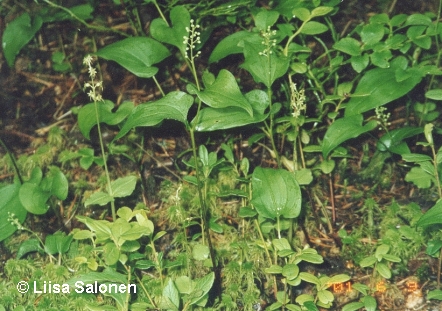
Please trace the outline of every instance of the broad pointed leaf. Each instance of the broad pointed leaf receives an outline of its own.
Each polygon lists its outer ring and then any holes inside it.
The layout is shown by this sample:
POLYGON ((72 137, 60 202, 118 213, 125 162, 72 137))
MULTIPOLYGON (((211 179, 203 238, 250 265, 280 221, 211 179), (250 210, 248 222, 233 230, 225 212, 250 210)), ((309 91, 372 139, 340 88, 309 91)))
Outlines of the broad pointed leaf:
POLYGON ((153 126, 157 125, 166 119, 172 119, 183 123, 187 122, 187 113, 194 100, 192 96, 183 92, 177 91, 175 92, 171 92, 161 99, 155 102, 145 103, 138 106, 132 111, 122 129, 117 135, 115 139, 121 138, 133 128, 141 126, 153 126))
POLYGON ((241 92, 235 78, 232 73, 224 69, 222 69, 219 74, 215 81, 210 85, 206 87, 205 91, 199 91, 195 90, 198 97, 205 103, 209 106, 213 108, 220 108, 235 107, 240 108, 246 111, 252 118, 253 114, 253 110, 250 104, 241 92))
POLYGON ((103 48, 96 53, 96 55, 105 59, 114 61, 122 66, 137 76, 145 78, 149 78, 153 76, 158 72, 158 68, 152 66, 152 65, 160 62, 171 54, 166 47, 158 41, 145 37, 132 37, 118 41, 103 48))
POLYGON ((293 173, 280 169, 272 169, 257 167, 254 172, 252 178, 252 203, 260 215, 266 218, 274 219, 280 216, 287 218, 297 218, 301 210, 301 193, 300 188, 293 173))

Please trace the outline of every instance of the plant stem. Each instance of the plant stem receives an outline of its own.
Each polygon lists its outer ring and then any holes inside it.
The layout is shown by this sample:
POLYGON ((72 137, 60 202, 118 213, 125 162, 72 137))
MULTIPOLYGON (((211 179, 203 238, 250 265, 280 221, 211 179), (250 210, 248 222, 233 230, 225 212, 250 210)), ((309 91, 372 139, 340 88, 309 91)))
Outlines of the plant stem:
POLYGON ((5 150, 9 156, 13 165, 14 169, 21 184, 23 184, 23 180, 21 175, 20 173, 14 157, 11 152, 1 138, 0 139, 0 143, 1 145, 5 150))

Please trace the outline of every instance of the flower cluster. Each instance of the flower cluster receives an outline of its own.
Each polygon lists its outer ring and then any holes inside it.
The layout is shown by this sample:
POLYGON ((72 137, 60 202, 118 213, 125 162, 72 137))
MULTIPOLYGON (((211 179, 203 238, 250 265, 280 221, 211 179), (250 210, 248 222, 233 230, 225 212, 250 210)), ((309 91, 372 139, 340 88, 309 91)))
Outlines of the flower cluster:
POLYGON ((291 107, 292 107, 294 111, 291 115, 296 118, 300 116, 301 115, 301 111, 306 110, 306 106, 305 102, 306 98, 305 95, 305 91, 306 90, 302 89, 298 91, 297 87, 295 83, 290 83, 291 99, 291 107))
POLYGON ((95 79, 97 74, 97 70, 92 66, 93 59, 91 55, 87 55, 83 60, 83 64, 87 65, 88 69, 88 72, 91 79, 91 81, 85 83, 85 89, 90 88, 88 95, 92 101, 96 102, 104 100, 103 99, 101 93, 103 89, 103 85, 102 81, 96 81, 95 79))
POLYGON ((382 126, 378 129, 381 130, 383 126, 383 128, 385 128, 391 124, 388 120, 390 118, 391 114, 392 113, 386 113, 384 112, 388 109, 382 106, 380 106, 375 108, 376 117, 378 121, 377 121, 380 126, 382 126))
POLYGON ((7 219, 10 224, 17 227, 18 230, 24 230, 24 228, 19 221, 19 220, 14 213, 8 212, 8 219, 7 219))
POLYGON ((272 39, 272 37, 276 35, 276 30, 272 30, 271 31, 270 26, 268 26, 267 30, 261 32, 261 36, 265 39, 261 42, 265 47, 265 49, 261 52, 259 52, 259 55, 263 56, 267 56, 271 54, 272 54, 272 49, 275 45, 276 47, 276 39, 272 39))
POLYGON ((200 34, 202 34, 196 29, 200 29, 200 25, 196 24, 194 24, 194 20, 192 18, 190 21, 190 27, 186 27, 186 30, 188 34, 188 36, 183 36, 183 42, 186 46, 186 58, 192 61, 201 54, 201 51, 198 51, 195 55, 194 52, 195 47, 196 49, 196 44, 201 44, 200 38, 200 34), (190 55, 189 57, 188 51, 190 51, 190 55))

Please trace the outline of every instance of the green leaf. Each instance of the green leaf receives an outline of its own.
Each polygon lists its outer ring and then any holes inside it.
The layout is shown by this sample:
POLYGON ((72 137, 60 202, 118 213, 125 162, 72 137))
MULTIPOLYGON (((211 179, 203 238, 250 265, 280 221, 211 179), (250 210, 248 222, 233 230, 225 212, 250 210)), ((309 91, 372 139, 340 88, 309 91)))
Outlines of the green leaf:
POLYGON ((260 215, 264 217, 274 219, 281 216, 288 218, 297 218, 301 210, 301 193, 300 188, 293 174, 287 171, 280 169, 272 169, 257 167, 252 176, 252 203, 260 215))
POLYGON ((306 21, 311 19, 312 17, 310 12, 308 9, 301 7, 299 8, 297 8, 293 9, 292 14, 293 12, 293 17, 296 18, 300 19, 302 21, 306 21))
POLYGON ((184 42, 184 36, 189 36, 186 27, 190 27, 190 14, 184 6, 174 6, 170 13, 170 18, 173 26, 170 28, 162 18, 158 18, 152 21, 150 28, 150 32, 153 38, 159 41, 170 44, 176 47, 181 51, 182 55, 185 55, 186 51, 186 46, 184 42))
POLYGON ((128 177, 119 178, 116 180, 111 182, 112 196, 112 197, 116 198, 117 197, 124 197, 128 196, 132 194, 134 190, 136 185, 137 177, 133 176, 126 176, 128 177))
POLYGON ((361 33, 361 38, 365 45, 372 45, 379 42, 384 36, 385 32, 384 31, 384 26, 380 24, 368 24, 363 27, 361 33))
POLYGON ((250 104, 241 92, 235 78, 232 73, 227 70, 221 69, 218 76, 212 85, 206 86, 206 90, 202 91, 195 90, 197 95, 204 103, 213 108, 224 108, 233 107, 240 108, 248 112, 251 117, 253 116, 253 110, 250 104))
POLYGON ((126 284, 127 280, 127 275, 121 274, 110 268, 105 268, 103 272, 91 272, 81 275, 75 277, 65 282, 71 286, 74 286, 77 281, 81 281, 85 284, 93 284, 94 282, 103 283, 108 282, 113 283, 117 283, 126 284))
MULTIPOLYGON (((179 292, 178 291, 174 283, 170 278, 167 284, 163 290, 163 297, 161 298, 166 298, 168 302, 173 303, 172 310, 179 310, 180 302, 179 292)), ((161 307, 170 310, 170 304, 167 304, 161 303, 161 307)))
POLYGON ((393 56, 390 50, 380 50, 382 51, 377 51, 373 52, 370 56, 370 58, 373 64, 374 65, 381 68, 389 68, 390 66, 389 61, 393 56))
POLYGON ((362 261, 358 264, 363 268, 371 266, 376 263, 377 260, 376 257, 372 256, 368 257, 367 257, 361 260, 362 261))
POLYGON ((353 56, 357 56, 361 54, 361 49, 359 41, 353 38, 348 37, 342 39, 333 45, 333 48, 340 51, 350 55, 353 56))
MULTIPOLYGON (((414 167, 406 174, 405 179, 405 181, 412 182, 419 188, 424 189, 430 188, 432 180, 434 183, 434 176, 426 171, 421 167, 414 167)), ((428 163, 430 162, 420 162, 420 164, 428 163)))
POLYGON ((256 15, 255 20, 255 25, 259 30, 263 31, 267 31, 267 28, 273 26, 279 17, 279 13, 275 11, 271 11, 263 9, 256 15))
POLYGON ((244 42, 244 50, 245 62, 240 66, 247 70, 253 77, 256 82, 265 84, 267 88, 270 88, 274 81, 285 74, 289 67, 289 58, 282 56, 277 56, 275 51, 268 56, 260 55, 263 51, 264 47, 261 42, 255 43, 248 40, 244 42))
POLYGON ((179 91, 174 91, 169 93, 164 97, 154 102, 141 104, 133 109, 126 122, 114 140, 118 139, 124 136, 133 128, 141 126, 153 126, 157 125, 166 119, 172 119, 183 123, 187 123, 187 114, 194 100, 192 96, 186 93, 179 91))
POLYGON ((312 274, 304 272, 301 272, 299 275, 302 280, 313 284, 318 285, 320 284, 320 280, 317 277, 312 274))
POLYGON ((429 91, 428 90, 425 94, 425 97, 434 100, 442 100, 442 89, 433 89, 429 91))
POLYGON ((225 38, 219 42, 212 52, 209 58, 209 63, 216 62, 224 58, 229 55, 234 54, 238 54, 243 52, 244 44, 244 40, 251 41, 258 43, 262 42, 262 37, 260 37, 258 33, 253 33, 245 31, 239 31, 225 38))
POLYGON ((295 278, 299 275, 299 266, 296 264, 287 264, 283 267, 282 271, 282 275, 288 279, 291 280, 295 278))
POLYGON ((68 185, 69 187, 68 181, 66 177, 61 171, 58 167, 53 166, 49 168, 49 172, 46 178, 50 179, 52 185, 51 190, 51 194, 55 196, 59 199, 64 201, 67 197, 68 193, 68 185))
POLYGON ((406 154, 402 155, 402 159, 405 161, 410 162, 420 163, 418 162, 432 161, 432 159, 430 156, 422 154, 418 154, 410 153, 411 154, 406 154))
POLYGON ((208 247, 208 246, 201 244, 197 244, 193 247, 192 254, 193 259, 202 261, 203 260, 208 259, 210 256, 210 251, 208 247))
POLYGON ((38 239, 30 239, 23 241, 20 245, 17 251, 16 256, 17 259, 20 259, 27 254, 32 252, 36 252, 37 251, 42 252, 43 250, 38 239))
POLYGON ((327 31, 328 29, 329 28, 325 25, 321 23, 314 21, 308 21, 304 26, 301 31, 301 33, 309 35, 314 35, 323 33, 327 31))
POLYGON ((330 291, 326 290, 319 290, 317 293, 318 299, 319 299, 321 303, 326 304, 330 303, 334 301, 334 297, 332 293, 330 291))
POLYGON ((366 296, 362 298, 363 303, 366 310, 367 311, 376 311, 377 303, 375 298, 371 296, 366 296))
POLYGON ((388 261, 393 262, 401 262, 401 258, 398 257, 394 255, 389 254, 386 254, 382 255, 382 258, 388 261))
POLYGON ((401 97, 402 96, 408 93, 421 81, 422 77, 418 70, 413 68, 408 69, 411 74, 410 78, 400 82, 397 82, 395 76, 395 72, 397 68, 398 62, 392 62, 391 67, 386 69, 380 68, 370 70, 366 72, 359 82, 354 94, 352 96, 346 107, 345 113, 345 117, 359 114, 383 105, 401 97))
POLYGON ((19 192, 19 196, 21 204, 25 207, 28 212, 39 215, 45 214, 48 210, 49 206, 47 202, 51 195, 50 192, 42 190, 38 185, 32 183, 26 182, 20 188, 19 192))
POLYGON ((429 300, 431 299, 442 300, 442 291, 440 290, 431 290, 433 291, 429 291, 426 298, 429 300))
POLYGON ((39 15, 35 15, 32 20, 30 15, 28 13, 24 13, 9 23, 6 27, 3 34, 2 39, 2 48, 4 56, 10 68, 14 66, 15 58, 22 48, 33 38, 36 33, 41 27, 43 23, 42 19, 39 15))
POLYGON ((199 279, 195 279, 195 287, 190 296, 194 296, 195 297, 191 300, 190 305, 194 305, 196 304, 200 306, 204 306, 205 305, 200 305, 201 303, 212 287, 215 279, 215 275, 212 271, 211 273, 199 279))
POLYGON ((17 218, 20 224, 26 219, 27 211, 20 201, 19 196, 19 191, 21 186, 19 183, 15 183, 6 186, 0 189, 0 242, 7 238, 14 233, 17 229, 16 225, 12 225, 8 219, 10 214, 14 214, 15 218, 17 218))
POLYGON ((360 113, 359 115, 353 115, 338 119, 330 126, 324 136, 322 151, 324 158, 327 158, 331 151, 344 142, 352 138, 355 138, 366 132, 367 132, 377 127, 377 122, 373 120, 362 126, 363 117, 360 113))
POLYGON ((281 274, 283 270, 284 269, 280 266, 276 265, 272 265, 268 268, 265 268, 265 273, 274 274, 281 274))
POLYGON ((239 127, 264 121, 267 118, 268 114, 264 114, 265 109, 268 107, 269 103, 267 94, 263 91, 259 90, 255 90, 246 94, 245 97, 252 107, 253 111, 253 116, 243 109, 234 107, 217 109, 209 107, 203 108, 200 112, 199 119, 192 120, 192 124, 196 122, 198 123, 195 127, 197 131, 204 132, 239 127))
POLYGON ((322 16, 326 15, 334 10, 334 8, 333 7, 321 6, 313 9, 311 13, 311 18, 315 17, 322 16))
POLYGON ((355 311, 363 308, 364 306, 365 305, 361 302, 353 302, 349 303, 344 306, 343 305, 342 311, 355 311))
POLYGON ((381 262, 376 265, 376 271, 383 277, 387 279, 391 278, 391 271, 389 267, 385 264, 382 262, 381 262))
POLYGON ((117 263, 120 257, 120 252, 119 250, 113 242, 109 242, 104 245, 103 250, 104 259, 107 265, 111 266, 117 263))
POLYGON ((90 205, 94 205, 96 204, 102 206, 103 206, 114 200, 112 196, 107 193, 99 191, 94 193, 88 198, 86 199, 85 204, 86 207, 90 205))
POLYGON ((51 255, 58 254, 62 254, 67 252, 68 251, 73 238, 72 234, 67 236, 66 235, 65 233, 58 232, 54 234, 46 236, 44 248, 46 253, 51 255))
MULTIPOLYGON (((119 106, 118 110, 114 114, 112 111, 114 108, 114 103, 108 100, 104 100, 106 101, 97 103, 98 113, 100 123, 105 123, 109 125, 115 125, 121 122, 130 114, 133 109, 133 103, 125 102, 119 106)), ((91 103, 86 105, 81 108, 78 114, 78 122, 79 128, 85 138, 90 139, 90 131, 97 123, 95 103, 91 103)))
POLYGON ((357 72, 360 73, 368 66, 369 62, 369 58, 368 54, 364 54, 362 55, 352 56, 350 59, 352 68, 357 72))
POLYGON ((290 244, 287 239, 283 238, 278 238, 280 239, 276 239, 272 240, 272 244, 274 245, 275 249, 279 251, 284 250, 290 250, 292 249, 290 245, 290 244))
POLYGON ((376 248, 375 257, 380 261, 382 259, 382 255, 387 254, 390 248, 391 247, 385 244, 381 244, 376 248))
MULTIPOLYGON (((378 150, 383 151, 388 151, 402 155, 403 157, 407 155, 403 153, 402 154, 402 150, 397 148, 403 143, 403 140, 416 135, 422 133, 422 128, 418 127, 404 126, 406 127, 399 128, 388 132, 382 136, 376 144, 378 150)), ((410 152, 407 146, 406 151, 407 153, 410 152)))
POLYGON ((160 62, 171 54, 166 47, 157 41, 147 37, 130 37, 109 45, 99 50, 96 55, 105 59, 114 61, 116 62, 137 76, 144 78, 149 78, 153 76, 158 72, 158 68, 152 66, 152 65, 160 62))
POLYGON ((440 200, 432 207, 422 216, 421 217, 416 224, 416 226, 425 227, 435 224, 442 224, 442 200, 440 200))

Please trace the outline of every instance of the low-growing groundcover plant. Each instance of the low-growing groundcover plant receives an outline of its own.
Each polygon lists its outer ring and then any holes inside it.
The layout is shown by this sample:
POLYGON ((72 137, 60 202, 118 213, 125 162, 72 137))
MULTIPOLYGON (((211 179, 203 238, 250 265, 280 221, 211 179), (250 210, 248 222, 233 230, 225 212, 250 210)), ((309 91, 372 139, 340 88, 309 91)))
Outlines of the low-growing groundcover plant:
MULTIPOLYGON (((376 284, 383 281, 394 289, 394 279, 402 277, 400 268, 425 248, 427 256, 439 256, 441 248, 439 227, 440 200, 424 215, 412 207, 403 207, 411 212, 404 217, 395 202, 382 209, 372 197, 383 184, 380 172, 396 163, 415 163, 404 179, 441 199, 441 150, 434 137, 441 134, 438 103, 442 98, 440 82, 441 1, 436 12, 401 14, 385 13, 374 14, 353 29, 337 30, 341 1, 272 1, 265 7, 255 1, 198 4, 158 3, 154 0, 141 3, 128 1, 113 4, 126 13, 130 25, 128 33, 94 25, 92 13, 96 8, 89 4, 67 8, 46 0, 32 16, 27 11, 8 24, 1 40, 8 66, 45 23, 76 21, 92 30, 117 33, 116 41, 98 49, 95 40, 85 40, 84 64, 87 68, 84 90, 92 102, 72 109, 86 142, 83 147, 68 143, 69 149, 57 154, 51 146, 64 144, 53 138, 31 160, 8 153, 3 161, 15 171, 16 179, 0 188, 0 239, 17 253, 4 266, 0 310, 45 310, 69 306, 69 310, 316 310, 322 309, 375 310, 379 307, 376 284), (159 194, 164 205, 155 210, 140 201, 144 158, 156 158, 144 150, 148 129, 179 126, 187 136, 190 148, 179 157, 181 174, 174 182, 164 182, 159 194), (373 160, 359 179, 372 184, 367 194, 342 196, 364 201, 358 228, 340 216, 335 195, 338 176, 350 174, 351 160, 358 155, 352 144, 369 139, 373 142, 373 160), (99 65, 113 61, 138 78, 151 79, 159 95, 146 103, 116 102, 103 98, 104 83, 99 65), (18 293, 14 287, 23 279, 38 287, 48 281, 74 288, 78 281, 89 287, 115 284, 124 289, 135 287, 136 291, 68 293, 18 293), (74 218, 77 227, 42 237, 24 225, 32 217, 51 213, 65 225, 64 217, 74 218), (368 277, 367 283, 351 281, 350 271, 320 268, 329 262, 323 246, 345 252, 368 277), (247 147, 264 153, 261 162, 241 154, 241 133, 249 132, 247 147), (335 289, 352 283, 353 301, 338 302, 335 289), (147 8, 159 14, 143 28, 140 15, 147 8), (412 241, 413 248, 407 250, 391 241, 395 238, 412 241), (216 43, 212 38, 217 28, 232 30, 216 43), (72 216, 57 207, 69 204, 78 207, 72 216), (180 74, 174 89, 165 83, 176 72, 180 74), (104 143, 104 127, 115 133, 110 141, 104 143), (12 246, 22 231, 30 234, 17 246, 12 246), (84 212, 101 208, 100 217, 84 212), (77 175, 86 174, 93 185, 77 175), (410 145, 423 137, 427 142, 410 145), (241 68, 232 70, 232 60, 241 68)), ((432 284, 426 299, 441 299, 440 291, 432 284)), ((70 70, 61 66, 59 54, 53 54, 54 71, 70 70)))

